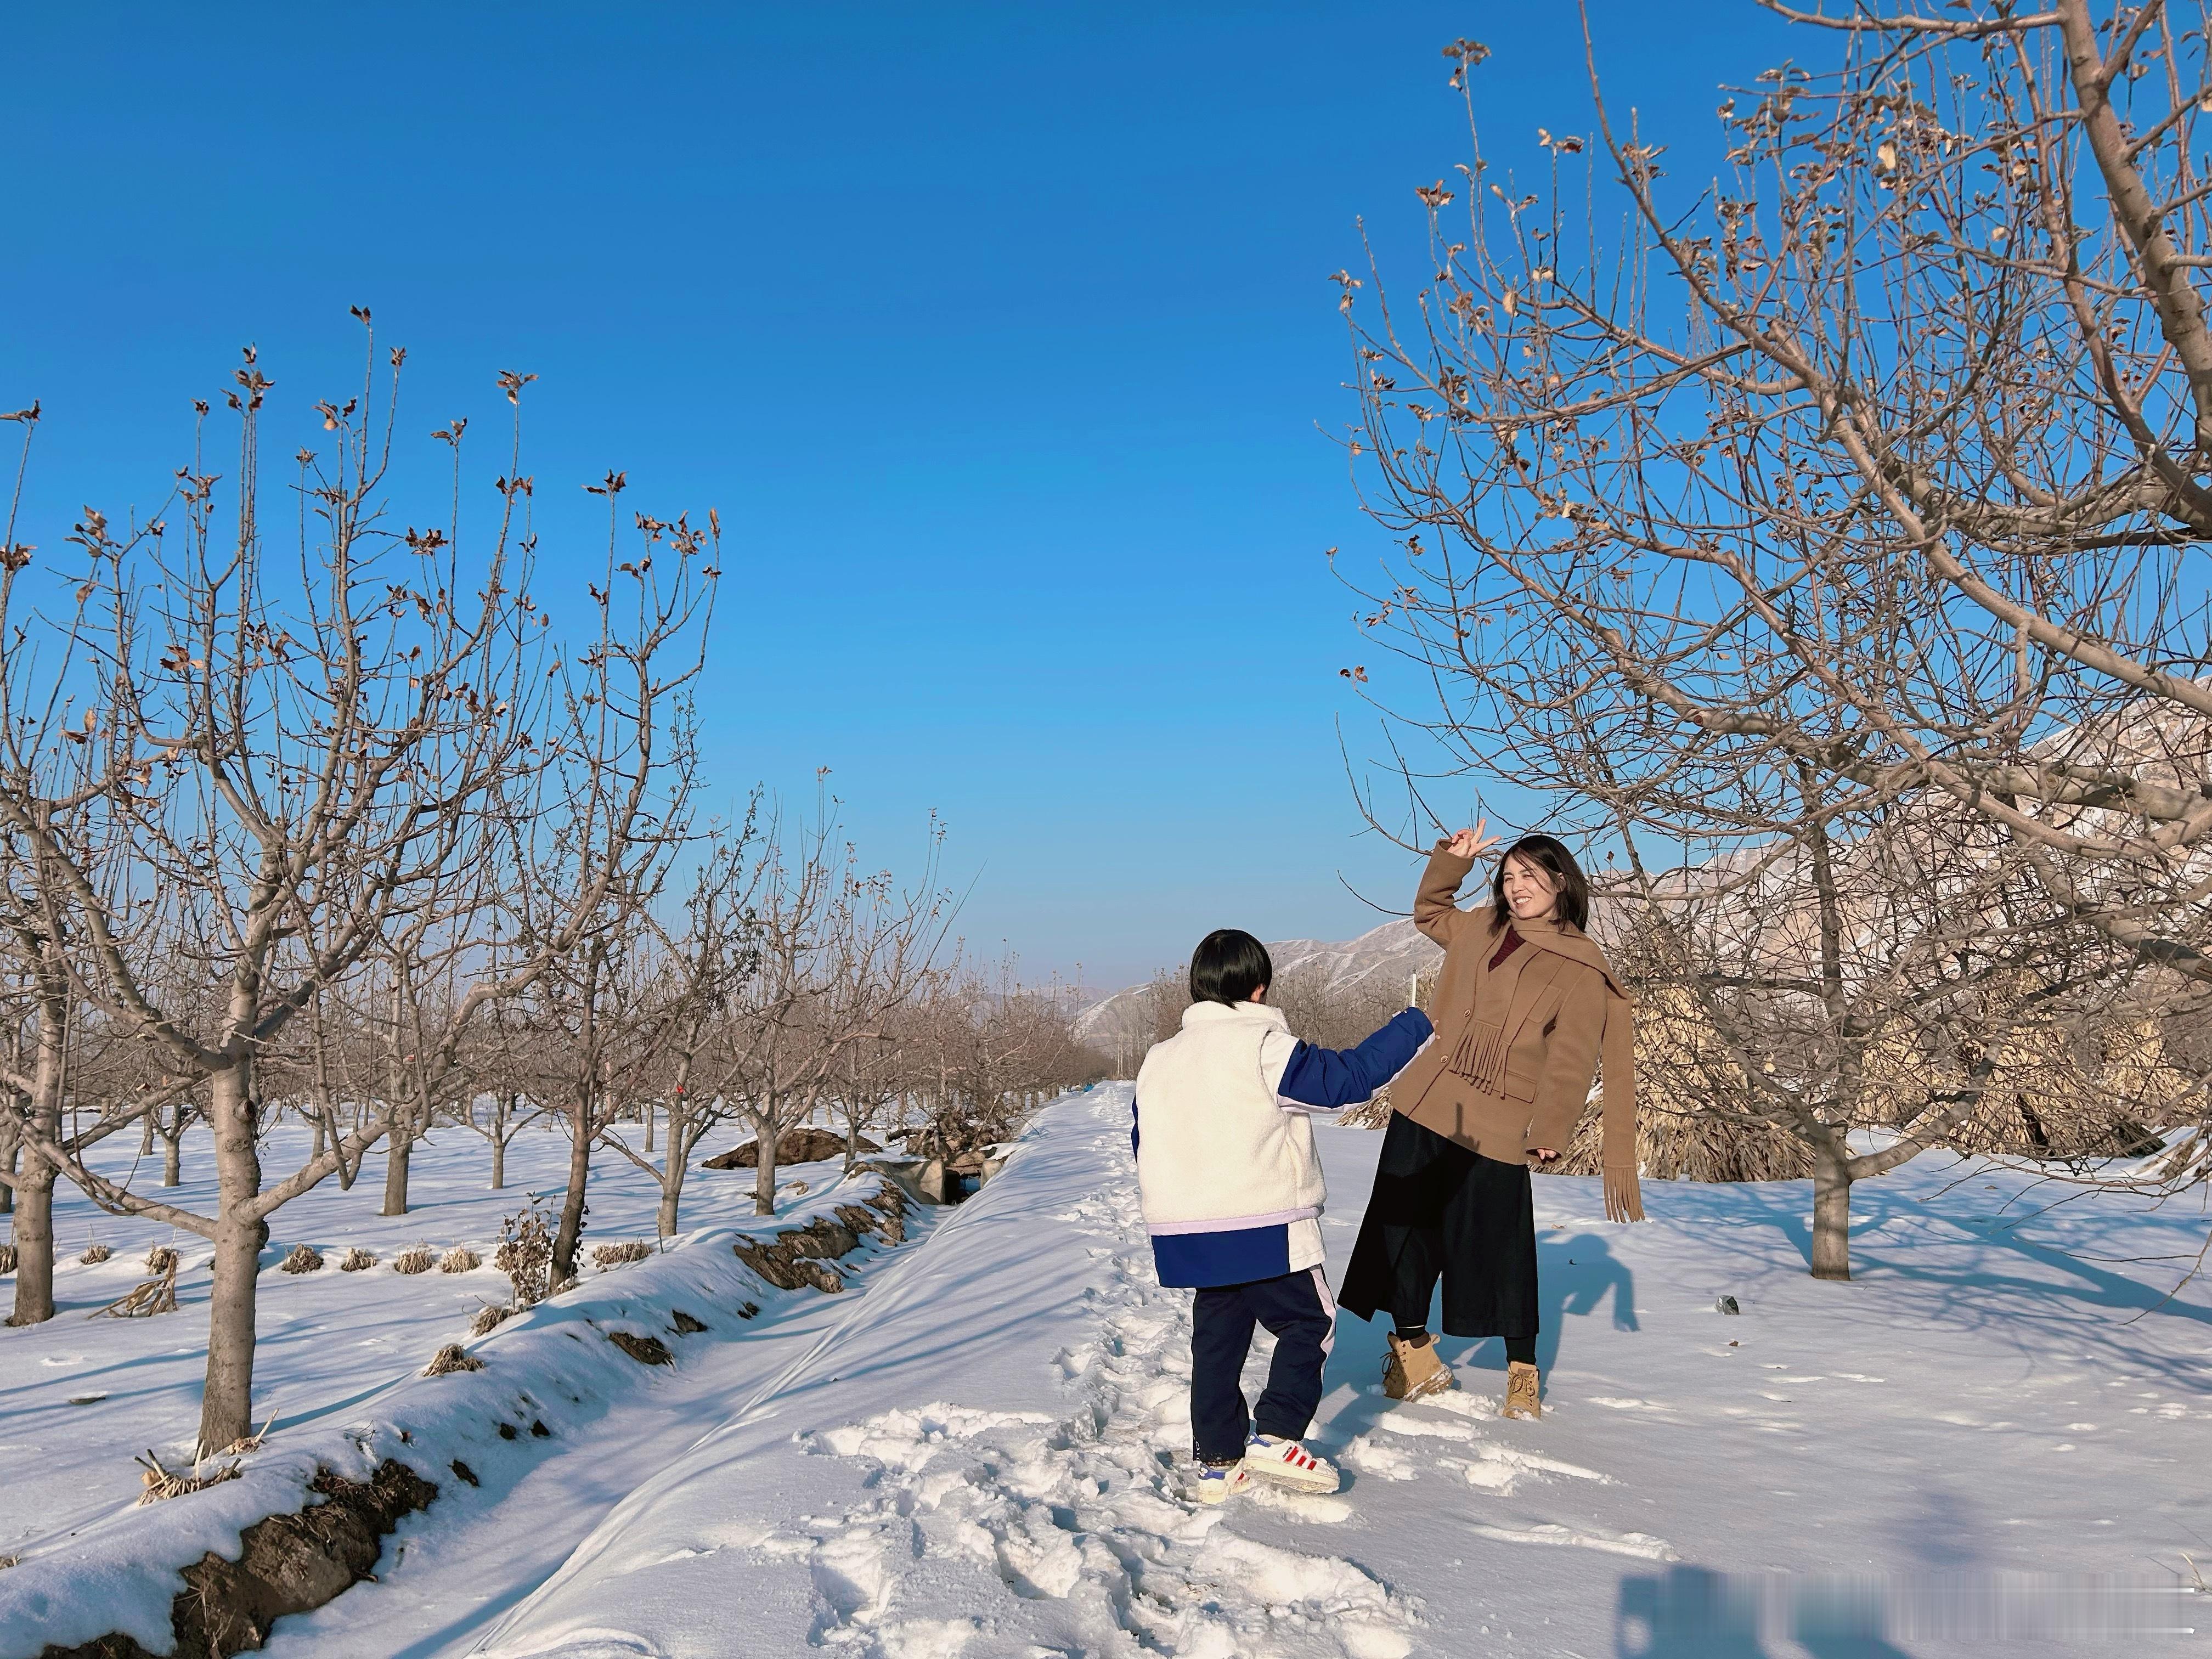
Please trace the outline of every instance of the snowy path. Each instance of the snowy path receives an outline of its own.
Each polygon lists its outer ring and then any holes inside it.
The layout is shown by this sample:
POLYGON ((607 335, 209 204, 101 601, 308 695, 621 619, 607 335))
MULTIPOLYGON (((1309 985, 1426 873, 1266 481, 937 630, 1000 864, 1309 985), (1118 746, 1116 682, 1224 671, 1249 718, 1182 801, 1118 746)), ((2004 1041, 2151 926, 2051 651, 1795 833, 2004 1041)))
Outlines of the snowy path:
MULTIPOLYGON (((1818 1285, 1803 1274, 1802 1186, 1652 1188, 1653 1224, 1628 1231, 1596 1221, 1594 1182, 1540 1182, 1550 1412, 1540 1424, 1497 1419, 1498 1346, 1447 1342, 1466 1389, 1410 1408, 1379 1396, 1380 1333, 1343 1321, 1315 1443, 1345 1464, 1347 1489, 1329 1499, 1261 1495, 1206 1512, 1182 1500, 1188 1297, 1154 1285, 1129 1190, 1125 1088, 1102 1088, 1045 1112, 1005 1173, 908 1255, 781 1382, 616 1507, 545 1588, 446 1652, 590 1659, 835 1651, 920 1659, 1024 1655, 1369 1656, 1433 1654, 1936 1656, 1998 1650, 1893 1625, 1871 1643, 1820 1635, 1806 1610, 1851 1590, 1843 1575, 1888 1575, 1887 1605, 1910 1611, 1934 1574, 2160 1573, 2212 1536, 2212 1505, 2196 1475, 2212 1450, 2212 1316, 2201 1286, 2166 1302, 2171 1255, 2202 1243, 2202 1210, 2103 1198, 2047 1209, 2015 1176, 1952 1162, 1863 1192, 1856 1283, 1818 1285), (1741 1318, 1713 1310, 1721 1290, 1739 1296, 1741 1318)), ((1333 1267, 1348 1251, 1380 1136, 1327 1130, 1333 1267)), ((2172 1622, 2172 1600, 2120 1608, 2148 1624, 2172 1622)))
POLYGON ((1187 1439, 1188 1294, 1159 1291, 1129 1212, 1125 1087, 1067 1101, 1042 1115, 1006 1170, 872 1290, 856 1311, 781 1388, 617 1509, 553 1583, 468 1650, 505 1656, 793 1654, 815 1645, 857 1654, 1272 1653, 1394 1659, 1411 1652, 1420 1608, 1331 1547, 1331 1534, 1353 1510, 1344 1499, 1262 1498, 1249 1513, 1279 1522, 1280 1539, 1264 1538, 1181 1500, 1179 1454, 1187 1439))

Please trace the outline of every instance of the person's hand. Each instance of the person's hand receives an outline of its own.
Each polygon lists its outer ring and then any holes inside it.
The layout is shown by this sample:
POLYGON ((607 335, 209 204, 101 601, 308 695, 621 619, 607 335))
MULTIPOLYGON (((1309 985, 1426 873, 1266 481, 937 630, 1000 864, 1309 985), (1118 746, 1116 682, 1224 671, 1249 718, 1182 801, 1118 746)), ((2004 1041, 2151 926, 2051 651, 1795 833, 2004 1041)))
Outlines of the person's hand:
POLYGON ((1453 856, 1474 860, 1497 845, 1501 838, 1486 836, 1486 817, 1479 820, 1477 825, 1472 828, 1464 828, 1452 836, 1447 848, 1453 856))
POLYGON ((1556 1161, 1561 1156, 1556 1149, 1539 1147, 1528 1149, 1528 1157, 1536 1163, 1542 1164, 1556 1161))

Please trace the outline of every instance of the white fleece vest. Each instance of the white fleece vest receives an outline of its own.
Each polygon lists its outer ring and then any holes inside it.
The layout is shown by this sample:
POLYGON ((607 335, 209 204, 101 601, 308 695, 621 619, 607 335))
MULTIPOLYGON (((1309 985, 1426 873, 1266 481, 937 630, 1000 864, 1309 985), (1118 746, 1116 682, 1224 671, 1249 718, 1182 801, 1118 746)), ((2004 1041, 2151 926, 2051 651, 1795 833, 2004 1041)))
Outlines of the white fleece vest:
MULTIPOLYGON (((1319 1256, 1317 1218, 1327 1194, 1310 1125, 1304 1110, 1285 1109, 1276 1091, 1295 1044, 1279 1011, 1263 1005, 1200 1002, 1185 1010, 1181 1032, 1150 1049, 1139 1070, 1136 1087, 1139 1137, 1137 1160, 1143 1215, 1152 1234, 1211 1231, 1304 1222, 1294 1232, 1293 1255, 1319 1256)), ((1293 1260, 1294 1270, 1311 1264, 1293 1260)))

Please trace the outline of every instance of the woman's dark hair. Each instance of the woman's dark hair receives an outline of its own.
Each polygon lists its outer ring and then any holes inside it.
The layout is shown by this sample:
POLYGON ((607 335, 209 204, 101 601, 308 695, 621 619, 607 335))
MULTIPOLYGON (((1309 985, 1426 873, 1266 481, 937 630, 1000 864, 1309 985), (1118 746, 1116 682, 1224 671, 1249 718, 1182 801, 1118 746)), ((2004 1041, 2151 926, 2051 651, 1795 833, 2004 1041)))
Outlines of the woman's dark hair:
POLYGON ((1218 929, 1202 939, 1191 957, 1188 988, 1194 1002, 1211 1001, 1231 1005, 1249 1000, 1255 992, 1273 981, 1272 963, 1264 945, 1251 934, 1237 929, 1218 929))
POLYGON ((1492 927, 1495 932, 1512 919, 1505 896, 1504 879, 1507 862, 1518 857, 1547 873, 1557 889, 1556 917, 1578 931, 1586 931, 1589 908, 1589 883, 1571 851, 1557 839, 1547 835, 1535 834, 1522 837, 1508 848, 1498 862, 1492 883, 1493 911, 1492 927))

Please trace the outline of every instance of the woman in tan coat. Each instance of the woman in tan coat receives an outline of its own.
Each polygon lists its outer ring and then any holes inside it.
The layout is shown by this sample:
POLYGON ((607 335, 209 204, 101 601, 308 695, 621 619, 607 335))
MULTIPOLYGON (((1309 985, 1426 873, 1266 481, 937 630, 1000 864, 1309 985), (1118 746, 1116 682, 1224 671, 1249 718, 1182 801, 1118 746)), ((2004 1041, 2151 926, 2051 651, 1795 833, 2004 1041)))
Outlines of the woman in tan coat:
POLYGON ((1570 851, 1551 836, 1527 836, 1505 850, 1492 880, 1490 904, 1463 912, 1453 900, 1477 859, 1497 844, 1477 826, 1437 844, 1415 897, 1415 924, 1447 952, 1431 1003, 1435 1038, 1392 1085, 1392 1109, 1373 1191, 1338 1301, 1364 1319, 1386 1310, 1395 1321, 1384 1382, 1391 1398, 1413 1399, 1455 1385, 1426 1326, 1432 1294, 1443 1279, 1443 1331, 1457 1337, 1504 1337, 1509 1362, 1505 1416, 1540 1416, 1537 1266, 1529 1172, 1571 1139, 1602 1056, 1604 1192, 1609 1219, 1642 1218, 1636 1164, 1632 1006, 1602 953, 1588 934, 1589 884, 1570 851))

